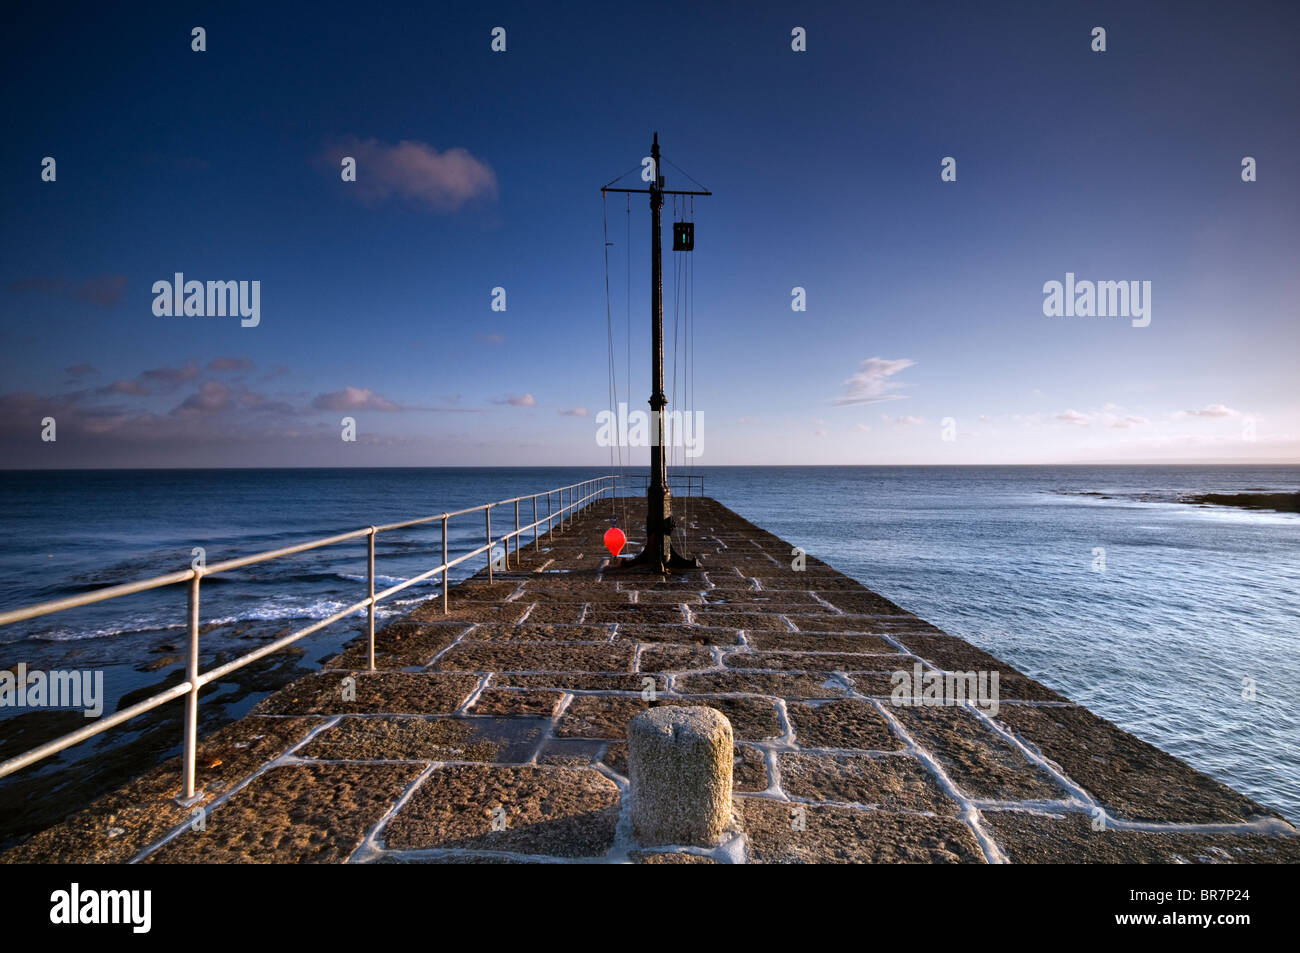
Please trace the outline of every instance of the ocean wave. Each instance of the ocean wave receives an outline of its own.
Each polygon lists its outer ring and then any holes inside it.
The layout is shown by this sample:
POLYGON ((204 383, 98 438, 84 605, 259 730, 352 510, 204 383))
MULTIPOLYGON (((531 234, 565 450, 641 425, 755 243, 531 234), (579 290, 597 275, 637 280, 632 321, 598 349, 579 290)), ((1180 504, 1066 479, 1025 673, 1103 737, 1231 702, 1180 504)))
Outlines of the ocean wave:
MULTIPOLYGON (((359 600, 340 600, 327 598, 308 603, 275 603, 263 604, 235 614, 203 621, 203 626, 223 626, 251 622, 272 622, 313 621, 327 618, 359 600)), ((417 604, 426 601, 428 596, 409 599, 393 599, 379 603, 376 607, 376 616, 385 618, 392 615, 399 606, 417 604)), ((366 608, 359 608, 350 617, 366 617, 366 608)))
POLYGON ((112 625, 94 629, 61 627, 42 631, 26 633, 6 644, 27 639, 46 642, 64 642, 113 637, 129 634, 142 634, 186 629, 185 623, 167 624, 160 624, 155 616, 139 617, 112 625))
MULTIPOLYGON (((406 582, 407 578, 387 575, 376 574, 375 581, 377 588, 386 588, 406 582)), ((362 574, 340 573, 332 574, 335 578, 353 582, 367 583, 368 577, 362 574)), ((433 577, 425 583, 433 584, 433 577)))
MULTIPOLYGON (((213 618, 199 617, 204 636, 212 634, 213 630, 241 624, 309 622, 327 618, 359 600, 340 600, 325 598, 306 603, 274 602, 262 603, 236 613, 213 618)), ((21 634, 0 644, 11 644, 25 640, 45 642, 69 642, 184 630, 188 627, 182 622, 171 624, 160 623, 157 615, 132 617, 97 627, 61 627, 21 634)), ((385 620, 404 613, 408 607, 428 601, 428 594, 404 599, 396 598, 379 603, 376 607, 376 617, 385 620)), ((367 613, 362 607, 351 614, 350 618, 365 618, 367 613)))

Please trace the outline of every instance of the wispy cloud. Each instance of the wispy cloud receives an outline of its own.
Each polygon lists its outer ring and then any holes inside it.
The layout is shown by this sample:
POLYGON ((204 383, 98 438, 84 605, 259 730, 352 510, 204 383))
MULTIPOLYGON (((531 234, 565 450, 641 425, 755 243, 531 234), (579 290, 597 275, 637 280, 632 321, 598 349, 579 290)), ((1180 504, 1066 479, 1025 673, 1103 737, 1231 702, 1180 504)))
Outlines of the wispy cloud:
POLYGON ((1055 419, 1061 421, 1077 426, 1088 426, 1090 422, 1089 416, 1074 409, 1068 409, 1055 415, 1055 419))
POLYGON ((136 396, 149 396, 151 392, 145 385, 138 380, 132 379, 119 379, 104 387, 98 389, 97 393, 136 396))
MULTIPOLYGON (((402 405, 365 388, 351 387, 314 396, 308 392, 266 394, 247 389, 229 378, 204 375, 197 360, 178 366, 152 368, 133 377, 117 379, 104 386, 82 388, 51 394, 24 392, 0 393, 0 460, 23 459, 32 441, 31 420, 56 417, 60 444, 78 448, 88 461, 112 461, 117 465, 138 465, 142 459, 172 466, 184 454, 208 454, 204 460, 224 459, 226 450, 257 446, 269 451, 295 445, 333 448, 337 441, 336 421, 320 420, 321 412, 357 411, 487 413, 485 407, 471 408, 402 405), (170 395, 171 409, 158 409, 155 400, 170 395)), ((363 442, 428 440, 425 436, 371 434, 359 439, 363 442)), ((215 367, 246 367, 242 359, 208 362, 215 367)))
POLYGON ((1177 418, 1190 417, 1227 418, 1241 416, 1239 412, 1220 403, 1210 404, 1200 410, 1180 410, 1173 415, 1177 418))
POLYGON ((289 374, 290 370, 287 365, 276 365, 269 371, 259 377, 259 382, 269 382, 278 378, 289 374))
POLYGON ((220 371, 245 371, 252 370, 255 365, 251 359, 240 357, 219 357, 212 360, 207 366, 209 370, 220 371))
POLYGON ((497 404, 506 404, 518 407, 532 407, 536 405, 536 401, 531 393, 526 393, 522 395, 509 395, 492 401, 497 404))
POLYGON ((1107 404, 1104 419, 1107 427, 1114 429, 1127 429, 1138 426, 1145 426, 1151 422, 1145 417, 1125 412, 1122 408, 1112 404, 1107 404))
POLYGON ((88 303, 101 307, 110 308, 121 305, 125 299, 127 280, 126 275, 106 275, 77 280, 58 278, 31 278, 15 280, 8 285, 9 291, 23 293, 36 293, 88 303))
MULTIPOLYGON (((483 413, 483 409, 446 406, 404 404, 388 399, 367 388, 347 386, 341 390, 318 394, 312 400, 309 407, 319 410, 344 411, 419 412, 465 413, 483 413)), ((448 401, 453 404, 460 400, 458 396, 448 401)), ((261 404, 257 409, 263 409, 261 404)))
POLYGON ((223 382, 209 379, 203 382, 196 393, 187 398, 177 407, 172 412, 176 414, 182 414, 186 412, 195 412, 208 413, 228 410, 232 405, 232 389, 223 382))
POLYGON ((246 390, 240 392, 238 399, 241 406, 260 413, 274 413, 284 415, 289 415, 295 413, 294 407, 285 401, 274 400, 263 394, 246 390))
POLYGON ((881 414, 881 420, 887 424, 898 427, 901 426, 913 426, 922 424, 925 422, 924 418, 910 415, 905 415, 894 417, 881 414))
POLYGON ((164 367, 145 370, 139 376, 141 380, 161 386, 168 389, 174 388, 180 384, 196 379, 200 373, 199 365, 192 361, 181 367, 164 367))
POLYGON ((343 390, 319 394, 313 400, 311 406, 316 409, 337 411, 358 410, 366 410, 390 412, 401 410, 399 405, 380 396, 369 389, 347 386, 343 390))
POLYGON ((1075 426, 1087 427, 1094 423, 1113 429, 1127 429, 1147 425, 1151 422, 1145 417, 1128 412, 1120 405, 1107 401, 1100 412, 1081 412, 1072 408, 1055 415, 1053 419, 1075 426))
POLYGON ((575 417, 586 417, 590 415, 587 409, 583 407, 576 407, 578 408, 562 409, 558 411, 560 415, 575 417))
POLYGON ((894 392, 898 385, 898 381, 890 380, 893 376, 916 363, 910 359, 888 359, 873 357, 863 361, 857 373, 843 382, 844 393, 831 402, 838 406, 845 406, 900 399, 906 396, 894 392))
POLYGON ((428 144, 411 140, 403 140, 394 145, 371 139, 349 137, 326 151, 325 157, 337 177, 342 156, 353 156, 357 163, 357 181, 348 185, 347 190, 364 202, 372 203, 396 196, 418 202, 437 212, 454 211, 473 199, 480 197, 494 197, 497 193, 497 177, 488 165, 462 148, 454 148, 441 152, 428 144))

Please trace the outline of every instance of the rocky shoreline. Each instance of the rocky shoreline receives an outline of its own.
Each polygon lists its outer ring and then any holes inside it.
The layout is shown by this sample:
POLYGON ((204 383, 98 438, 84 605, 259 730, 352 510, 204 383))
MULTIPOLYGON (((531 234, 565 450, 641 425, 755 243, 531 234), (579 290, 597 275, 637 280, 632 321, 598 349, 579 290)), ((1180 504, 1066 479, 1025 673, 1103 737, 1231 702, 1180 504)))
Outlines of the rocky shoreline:
POLYGON ((1282 512, 1300 513, 1300 492, 1287 493, 1257 492, 1226 494, 1212 493, 1181 497, 1180 502, 1198 505, 1207 505, 1230 506, 1249 509, 1271 510, 1282 512))

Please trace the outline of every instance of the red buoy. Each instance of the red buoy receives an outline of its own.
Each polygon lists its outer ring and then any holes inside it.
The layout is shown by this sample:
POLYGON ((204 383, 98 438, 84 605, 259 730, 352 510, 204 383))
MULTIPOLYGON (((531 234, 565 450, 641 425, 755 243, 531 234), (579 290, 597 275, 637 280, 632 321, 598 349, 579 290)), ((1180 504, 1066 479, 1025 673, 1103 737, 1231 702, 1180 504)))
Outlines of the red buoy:
POLYGON ((603 540, 606 547, 612 556, 617 558, 626 543, 626 536, 622 530, 616 527, 612 527, 605 532, 603 540))

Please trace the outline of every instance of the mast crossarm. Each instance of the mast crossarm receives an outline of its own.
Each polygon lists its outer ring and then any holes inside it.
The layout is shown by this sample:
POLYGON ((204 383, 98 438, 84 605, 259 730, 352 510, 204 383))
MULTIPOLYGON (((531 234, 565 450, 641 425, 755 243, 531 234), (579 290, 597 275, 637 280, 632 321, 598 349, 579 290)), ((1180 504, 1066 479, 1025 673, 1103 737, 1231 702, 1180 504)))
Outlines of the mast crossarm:
MULTIPOLYGON (((665 195, 690 195, 711 196, 713 193, 709 191, 690 191, 659 189, 658 192, 665 195)), ((634 193, 650 193, 652 189, 634 189, 602 187, 601 192, 634 193)))

